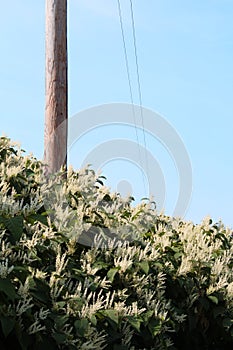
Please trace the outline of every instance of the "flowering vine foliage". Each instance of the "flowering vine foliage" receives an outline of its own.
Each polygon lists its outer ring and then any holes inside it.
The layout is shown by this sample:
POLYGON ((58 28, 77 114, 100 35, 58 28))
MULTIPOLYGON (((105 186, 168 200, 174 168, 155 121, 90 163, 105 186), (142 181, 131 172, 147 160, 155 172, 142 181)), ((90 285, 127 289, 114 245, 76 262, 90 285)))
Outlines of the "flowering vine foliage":
POLYGON ((0 140, 0 349, 101 349, 128 350, 145 349, 208 349, 215 350, 232 349, 233 339, 233 232, 221 223, 213 223, 209 217, 198 225, 158 213, 153 203, 143 202, 136 206, 132 206, 132 198, 124 199, 115 193, 111 193, 103 184, 101 178, 88 168, 76 172, 71 168, 66 172, 61 172, 48 179, 43 176, 44 165, 32 156, 25 156, 22 150, 7 138, 3 136, 0 140))

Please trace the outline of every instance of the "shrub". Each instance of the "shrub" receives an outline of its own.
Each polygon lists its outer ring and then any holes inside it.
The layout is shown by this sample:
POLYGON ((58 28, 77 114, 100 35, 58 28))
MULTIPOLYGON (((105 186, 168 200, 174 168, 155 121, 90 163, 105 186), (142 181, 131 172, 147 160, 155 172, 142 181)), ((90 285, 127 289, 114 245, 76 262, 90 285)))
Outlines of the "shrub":
POLYGON ((156 349, 232 349, 233 339, 233 263, 232 232, 221 223, 213 223, 208 217, 199 225, 157 213, 153 203, 143 202, 134 208, 131 198, 125 200, 115 193, 111 193, 103 184, 101 178, 88 168, 76 172, 70 168, 67 173, 61 172, 49 179, 43 177, 43 164, 31 156, 24 156, 23 152, 7 138, 1 137, 0 142, 0 338, 0 349, 113 349, 117 350, 156 349))

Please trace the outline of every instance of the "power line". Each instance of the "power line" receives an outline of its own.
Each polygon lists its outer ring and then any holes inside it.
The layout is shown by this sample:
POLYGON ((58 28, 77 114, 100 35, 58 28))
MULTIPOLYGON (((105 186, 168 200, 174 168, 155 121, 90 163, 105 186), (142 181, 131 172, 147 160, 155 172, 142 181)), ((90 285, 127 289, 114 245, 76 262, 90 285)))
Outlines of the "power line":
POLYGON ((134 15, 133 4, 132 0, 130 0, 131 18, 133 33, 134 50, 136 67, 137 75, 137 81, 139 97, 140 111, 142 126, 143 133, 143 137, 145 149, 145 158, 147 171, 149 171, 149 167, 147 153, 147 148, 145 131, 144 122, 143 112, 142 103, 142 99, 141 86, 139 70, 138 58, 137 47, 136 35, 135 24, 134 15))
POLYGON ((130 95, 131 102, 133 105, 133 99, 132 86, 130 77, 129 66, 128 56, 127 54, 126 43, 125 38, 123 25, 122 14, 120 2, 120 0, 118 0, 118 9, 120 22, 122 38, 124 51, 125 61, 126 65, 127 75, 129 85, 130 95))
MULTIPOLYGON (((133 97, 132 87, 129 68, 129 63, 126 45, 124 30, 122 17, 122 13, 121 9, 120 0, 117 0, 118 4, 118 11, 120 22, 122 38, 124 53, 126 67, 128 83, 129 84, 130 96, 134 121, 135 133, 136 133, 137 143, 138 146, 140 163, 142 164, 141 149, 140 151, 139 141, 138 132, 136 124, 136 117, 134 104, 133 97)), ((143 183, 144 187, 144 191, 146 192, 146 188, 144 176, 142 169, 141 168, 143 183)), ((142 114, 142 103, 140 104, 141 112, 142 114)), ((136 43, 136 40, 134 40, 134 47, 136 43)), ((140 93, 140 102, 141 100, 141 91, 140 93)), ((138 73, 139 71, 137 67, 137 69, 138 73)), ((134 32, 135 34, 135 29, 134 32)), ((138 63, 137 66, 138 67, 138 63)))

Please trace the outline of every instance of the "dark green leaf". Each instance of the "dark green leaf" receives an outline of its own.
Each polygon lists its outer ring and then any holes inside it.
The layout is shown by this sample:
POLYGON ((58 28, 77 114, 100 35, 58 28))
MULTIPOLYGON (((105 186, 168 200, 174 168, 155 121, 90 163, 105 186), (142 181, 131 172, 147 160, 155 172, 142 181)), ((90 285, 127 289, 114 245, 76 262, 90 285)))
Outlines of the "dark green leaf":
POLYGON ((56 316, 54 320, 56 325, 56 329, 59 330, 63 328, 63 327, 66 323, 69 317, 68 315, 58 315, 60 316, 56 316))
POLYGON ((129 349, 127 345, 114 344, 113 349, 114 350, 128 350, 129 349))
POLYGON ((33 224, 33 223, 37 221, 40 222, 45 225, 48 225, 47 219, 47 215, 46 214, 42 215, 44 214, 32 214, 26 218, 29 222, 33 224))
POLYGON ((88 329, 89 323, 87 319, 83 319, 75 321, 74 325, 76 330, 77 335, 81 337, 84 337, 88 329))
POLYGON ((0 291, 1 291, 7 295, 11 300, 14 300, 15 299, 17 295, 15 291, 15 289, 10 280, 6 279, 0 279, 0 291))
POLYGON ((15 325, 15 320, 9 317, 6 317, 2 316, 1 319, 2 330, 5 337, 6 337, 10 334, 13 329, 15 325))
POLYGON ((49 304, 50 304, 51 297, 50 296, 50 288, 46 282, 42 280, 35 278, 34 277, 34 282, 35 282, 33 286, 30 290, 31 290, 31 295, 35 297, 38 300, 48 305, 49 304))
POLYGON ((131 326, 137 330, 137 332, 140 332, 140 325, 142 320, 139 319, 135 316, 129 316, 127 317, 129 324, 130 322, 131 326))
POLYGON ((64 343, 66 339, 66 335, 64 334, 59 333, 55 333, 54 335, 53 333, 53 336, 57 343, 59 345, 64 343))
POLYGON ((14 243, 16 243, 21 238, 23 231, 23 217, 24 216, 20 215, 18 216, 17 216, 5 219, 5 224, 8 229, 12 235, 10 240, 14 243))
POLYGON ((147 311, 147 312, 143 314, 143 318, 145 322, 148 322, 151 317, 153 316, 154 312, 153 310, 151 310, 147 311))
POLYGON ((154 319, 150 321, 149 325, 149 329, 150 331, 154 338, 157 334, 159 334, 162 328, 162 327, 161 323, 157 320, 154 319))

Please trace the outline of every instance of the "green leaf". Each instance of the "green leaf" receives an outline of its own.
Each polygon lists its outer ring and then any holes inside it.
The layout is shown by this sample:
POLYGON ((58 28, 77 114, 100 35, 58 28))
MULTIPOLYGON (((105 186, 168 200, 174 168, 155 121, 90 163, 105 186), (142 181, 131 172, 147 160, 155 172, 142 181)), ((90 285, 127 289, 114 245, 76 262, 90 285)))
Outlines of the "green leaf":
POLYGON ((140 331, 140 325, 142 320, 141 320, 134 316, 128 316, 127 318, 129 323, 130 323, 133 328, 135 328, 139 333, 140 331))
POLYGON ((113 349, 114 350, 127 350, 130 348, 126 345, 114 344, 113 349))
POLYGON ((164 267, 163 264, 159 263, 161 262, 156 262, 155 261, 154 266, 158 267, 159 270, 163 270, 164 267))
POLYGON ((9 317, 6 317, 2 316, 1 319, 2 330, 5 337, 6 339, 9 334, 10 334, 13 329, 15 325, 15 320, 9 317))
POLYGON ((20 216, 17 216, 9 218, 5 218, 5 225, 12 235, 11 238, 12 243, 16 243, 21 238, 23 231, 23 219, 24 219, 22 215, 18 215, 20 216))
POLYGON ((182 256, 182 252, 178 252, 174 254, 174 258, 177 260, 182 256))
POLYGON ((162 328, 162 324, 157 320, 153 319, 154 320, 151 320, 148 326, 151 333, 154 338, 157 334, 159 334, 162 328))
POLYGON ((15 300, 15 299, 17 295, 15 289, 10 280, 6 279, 0 279, 0 291, 6 294, 11 300, 15 300))
POLYGON ((149 270, 149 265, 147 261, 142 261, 144 262, 140 262, 139 265, 140 267, 146 275, 148 274, 149 270))
POLYGON ((112 268, 108 271, 107 276, 108 278, 112 283, 116 274, 119 270, 119 268, 112 268))
POLYGON ((47 214, 45 213, 43 214, 32 214, 26 218, 26 220, 33 224, 33 223, 37 221, 40 222, 45 225, 48 225, 47 216, 47 214))
POLYGON ((59 333, 55 333, 54 335, 53 333, 53 336, 57 343, 59 345, 65 342, 66 340, 66 335, 64 334, 59 333))
POLYGON ((218 298, 212 295, 208 295, 208 299, 210 300, 217 305, 218 303, 218 298))
POLYGON ((110 265, 108 264, 103 261, 98 261, 93 264, 93 268, 98 268, 100 271, 100 269, 104 269, 108 267, 110 265))
POLYGON ((118 325, 119 319, 119 317, 118 312, 112 309, 108 309, 110 310, 104 310, 103 313, 105 315, 112 321, 116 324, 118 325))
POLYGON ((35 175, 35 173, 32 169, 26 168, 25 170, 24 168, 26 175, 26 177, 29 178, 31 176, 35 175))
POLYGON ((57 309, 61 309, 65 307, 67 303, 64 301, 60 301, 55 303, 57 309))
POLYGON ((153 310, 151 310, 147 311, 147 312, 143 314, 143 318, 146 323, 147 323, 152 316, 153 316, 154 312, 153 310))
POLYGON ((35 347, 35 350, 57 350, 58 348, 55 341, 52 337, 45 336, 41 339, 40 340, 40 344, 39 341, 36 345, 36 347, 34 344, 33 350, 34 350, 35 347))
POLYGON ((95 315, 92 315, 90 319, 91 323, 95 326, 97 325, 97 319, 95 315))
POLYGON ((68 315, 60 315, 56 316, 54 320, 56 325, 56 329, 59 330, 61 330, 66 323, 69 317, 68 315))
POLYGON ((45 280, 41 280, 37 278, 34 278, 34 282, 35 282, 32 288, 30 288, 31 295, 40 301, 47 305, 49 305, 51 301, 50 292, 50 288, 48 284, 47 284, 45 280))
POLYGON ((17 337, 20 344, 20 345, 19 349, 26 350, 28 350, 28 348, 32 338, 31 339, 29 335, 24 332, 17 332, 17 337))
POLYGON ((86 319, 82 319, 80 320, 76 320, 74 324, 76 331, 77 335, 81 337, 84 337, 86 332, 87 332, 89 324, 88 320, 86 319))

